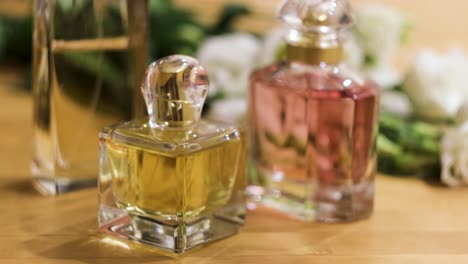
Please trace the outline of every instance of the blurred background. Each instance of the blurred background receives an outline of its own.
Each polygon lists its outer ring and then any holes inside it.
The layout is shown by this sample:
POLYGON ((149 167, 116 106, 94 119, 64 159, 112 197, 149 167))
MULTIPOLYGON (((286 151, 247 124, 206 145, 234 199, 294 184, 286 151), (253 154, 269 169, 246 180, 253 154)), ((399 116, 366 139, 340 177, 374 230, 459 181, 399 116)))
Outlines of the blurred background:
MULTIPOLYGON (((413 52, 422 47, 433 48, 437 50, 444 51, 448 48, 456 46, 468 49, 468 34, 467 21, 465 11, 468 5, 465 1, 459 0, 446 1, 428 0, 415 0, 411 1, 403 0, 350 0, 350 3, 357 9, 362 6, 370 4, 382 4, 396 9, 410 17, 413 29, 410 39, 407 44, 403 47, 399 56, 401 60, 413 52)), ((261 32, 265 32, 271 29, 277 22, 273 15, 277 6, 280 1, 274 0, 245 0, 234 2, 238 3, 242 3, 250 7, 254 15, 240 19, 236 25, 239 30, 243 30, 261 32)), ((216 15, 224 4, 233 1, 219 0, 201 0, 197 1, 189 0, 177 0, 173 2, 194 10, 201 21, 209 23, 216 19, 216 15)))
MULTIPOLYGON (((365 72, 382 86, 382 117, 380 123, 381 131, 379 139, 379 170, 383 173, 413 175, 419 174, 422 168, 427 168, 433 176, 450 178, 441 181, 452 186, 468 183, 468 165, 464 161, 468 154, 468 145, 455 148, 454 140, 462 140, 468 133, 468 62, 466 54, 468 47, 468 31, 466 13, 468 2, 459 0, 446 1, 428 0, 349 0, 358 14, 357 27, 353 29, 354 47, 348 50, 348 57, 357 57, 354 67, 365 72)), ((277 35, 270 33, 279 26, 274 14, 280 0, 149 0, 150 60, 176 53, 181 53, 198 57, 213 75, 215 92, 211 93, 208 101, 207 112, 211 110, 213 119, 227 119, 235 115, 234 121, 239 121, 245 112, 245 99, 248 75, 257 65, 254 58, 267 56, 265 63, 278 59, 279 52, 277 35), (231 36, 236 31, 244 34, 231 36), (232 83, 236 87, 227 87, 232 83)), ((21 108, 25 124, 31 122, 32 110, 29 102, 31 87, 32 20, 33 0, 0 0, 0 98, 8 111, 21 108), (11 90, 22 91, 21 98, 12 95, 11 90)), ((0 123, 13 133, 24 128, 7 113, 0 117, 0 123)), ((21 166, 27 167, 27 146, 30 140, 27 133, 23 133, 23 139, 3 143, 14 149, 20 142, 25 146, 21 166)), ((99 71, 91 61, 80 61, 73 57, 70 61, 83 71, 99 71)), ((0 161, 2 165, 13 168, 18 166, 7 161, 0 161)), ((96 135, 96 130, 90 130, 90 135, 96 135)))
MULTIPOLYGON (((356 7, 368 4, 383 4, 394 8, 409 16, 412 22, 413 30, 410 41, 403 47, 399 58, 404 57, 413 51, 423 47, 428 47, 440 50, 444 50, 450 47, 456 46, 468 48, 468 31, 466 17, 466 8, 468 8, 468 2, 460 0, 446 1, 431 0, 417 1, 395 0, 351 0, 350 2, 356 7)), ((189 10, 193 12, 195 16, 200 22, 208 24, 213 23, 217 20, 220 11, 226 3, 239 3, 249 7, 252 12, 252 15, 240 18, 235 24, 237 30, 264 33, 271 29, 277 22, 274 17, 275 8, 279 2, 278 0, 239 0, 235 1, 227 0, 172 0, 176 5, 189 10)), ((13 1, 3 0, 0 3, 0 16, 15 17, 23 17, 29 15, 32 10, 32 5, 31 0, 17 0, 13 1)))

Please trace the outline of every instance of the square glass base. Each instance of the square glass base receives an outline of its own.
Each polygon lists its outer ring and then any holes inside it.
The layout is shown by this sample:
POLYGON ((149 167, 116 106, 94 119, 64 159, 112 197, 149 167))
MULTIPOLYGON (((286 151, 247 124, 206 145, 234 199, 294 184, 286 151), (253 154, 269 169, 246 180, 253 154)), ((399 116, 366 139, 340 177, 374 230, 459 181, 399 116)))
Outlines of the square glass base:
POLYGON ((128 216, 125 211, 104 206, 101 206, 99 214, 100 229, 104 232, 122 238, 135 241, 152 246, 174 253, 182 253, 194 248, 226 237, 237 233, 239 229, 239 223, 232 222, 220 216, 213 215, 207 216, 190 223, 179 222, 175 224, 173 223, 166 223, 139 216, 128 216), (112 219, 105 223, 104 221, 112 219))
POLYGON ((97 179, 92 179, 72 180, 64 178, 59 178, 55 179, 37 176, 33 176, 33 185, 37 191, 44 195, 58 195, 64 193, 97 186, 97 179))
MULTIPOLYGON (((90 173, 86 173, 79 177, 63 176, 54 176, 52 172, 40 166, 38 162, 33 161, 31 165, 32 182, 35 189, 43 195, 57 195, 86 188, 96 187, 98 182, 97 181, 97 175, 90 175, 90 173)), ((80 173, 71 171, 69 175, 80 175, 80 173)))
POLYGON ((315 196, 316 206, 316 220, 322 222, 327 222, 331 223, 340 222, 349 222, 356 221, 370 217, 373 211, 374 203, 374 185, 373 181, 364 181, 357 184, 349 185, 330 185, 322 184, 317 190, 315 196))
POLYGON ((284 188, 267 188, 267 186, 258 186, 252 185, 247 188, 248 200, 251 207, 257 204, 279 211, 293 218, 305 221, 315 221, 332 223, 347 222, 355 221, 369 217, 373 211, 374 186, 372 181, 354 185, 332 186, 321 185, 310 192, 306 192, 305 196, 296 196, 297 192, 286 192, 293 190, 292 186, 297 189, 301 188, 306 190, 311 188, 304 188, 305 184, 293 183, 289 183, 285 189, 285 181, 281 186, 284 188))

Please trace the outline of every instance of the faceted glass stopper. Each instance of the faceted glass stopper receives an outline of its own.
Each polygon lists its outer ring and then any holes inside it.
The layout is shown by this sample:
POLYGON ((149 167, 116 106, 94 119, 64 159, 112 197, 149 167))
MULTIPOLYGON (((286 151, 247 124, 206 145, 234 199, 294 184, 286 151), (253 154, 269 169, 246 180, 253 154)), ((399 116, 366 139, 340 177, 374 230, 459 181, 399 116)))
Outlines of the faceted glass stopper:
POLYGON ((208 77, 204 69, 197 60, 191 57, 180 55, 174 55, 159 59, 150 65, 146 72, 146 76, 141 88, 147 106, 147 110, 150 120, 151 127, 184 127, 193 125, 199 121, 202 109, 208 92, 209 82, 208 77))
POLYGON ((353 18, 351 8, 347 0, 285 0, 280 4, 277 15, 284 23, 294 29, 305 32, 315 32, 326 33, 337 30, 341 28, 345 28, 352 24, 353 18))

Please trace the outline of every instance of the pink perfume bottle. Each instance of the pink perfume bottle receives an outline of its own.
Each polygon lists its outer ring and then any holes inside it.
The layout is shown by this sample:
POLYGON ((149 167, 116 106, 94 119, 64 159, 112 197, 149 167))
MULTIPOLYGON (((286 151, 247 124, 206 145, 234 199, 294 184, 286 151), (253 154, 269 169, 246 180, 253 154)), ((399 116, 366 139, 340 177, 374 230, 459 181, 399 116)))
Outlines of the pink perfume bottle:
POLYGON ((251 200, 281 211, 300 219, 308 221, 338 222, 358 220, 369 216, 373 211, 374 179, 376 171, 376 143, 379 93, 377 85, 342 65, 343 53, 343 31, 352 24, 353 18, 349 3, 345 0, 290 0, 283 1, 277 15, 290 29, 286 36, 287 46, 287 59, 254 72, 251 77, 250 101, 251 141, 251 158, 250 181, 248 192, 251 200))

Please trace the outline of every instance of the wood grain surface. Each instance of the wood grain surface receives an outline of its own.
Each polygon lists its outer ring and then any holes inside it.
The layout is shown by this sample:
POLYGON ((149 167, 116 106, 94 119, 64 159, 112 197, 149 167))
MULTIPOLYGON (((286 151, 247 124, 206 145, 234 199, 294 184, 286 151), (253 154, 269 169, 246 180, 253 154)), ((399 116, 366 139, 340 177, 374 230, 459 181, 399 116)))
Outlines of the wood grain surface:
MULTIPOLYGON (((468 189, 451 190, 413 179, 405 179, 386 176, 377 177, 375 214, 368 220, 347 224, 302 223, 265 210, 249 211, 248 222, 239 234, 177 258, 167 257, 156 251, 110 239, 102 235, 97 229, 96 219, 97 207, 97 194, 94 188, 57 197, 42 197, 31 187, 29 171, 32 107, 30 95, 15 88, 21 84, 21 72, 10 68, 0 68, 0 241, 0 264, 32 263, 47 264, 51 263, 116 264, 160 263, 280 263, 393 264, 433 264, 438 263, 457 264, 468 263, 468 189)), ((455 43, 468 48, 467 19, 465 15, 468 5, 467 1, 435 1, 382 0, 373 2, 386 2, 410 14, 414 18, 415 28, 412 40, 402 54, 409 53, 421 47, 444 49, 455 43)), ((274 20, 270 18, 277 1, 257 0, 241 0, 254 6, 258 17, 239 20, 239 27, 264 31, 272 27, 274 20)), ((223 0, 176 0, 180 4, 189 7, 196 6, 198 14, 206 23, 210 21, 223 0)), ((13 8, 18 15, 27 11, 27 7, 7 4, 15 1, 0 0, 0 13, 5 13, 6 8, 13 8)), ((365 1, 355 0, 358 5, 365 1)))
POLYGON ((375 214, 368 220, 347 224, 302 223, 265 210, 249 211, 248 222, 239 234, 175 259, 163 256, 160 252, 110 239, 98 232, 96 221, 97 205, 97 192, 93 189, 76 192, 57 197, 42 197, 31 187, 29 171, 32 108, 30 95, 14 88, 20 84, 22 74, 3 67, 0 71, 0 144, 1 148, 0 155, 0 264, 27 263, 106 263, 119 264, 152 263, 329 263, 345 264, 360 263, 393 264, 405 263, 418 264, 446 263, 455 264, 468 263, 468 189, 451 190, 417 180, 382 176, 377 177, 376 204, 375 214))

